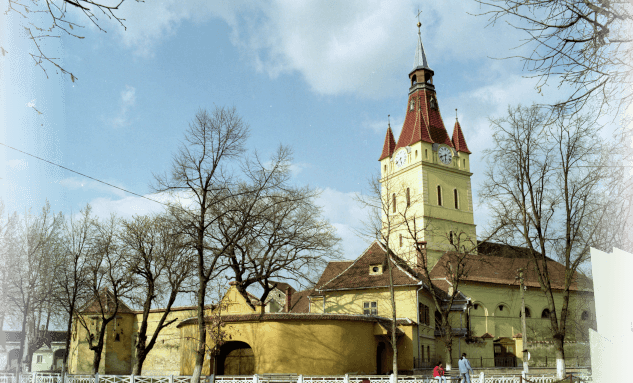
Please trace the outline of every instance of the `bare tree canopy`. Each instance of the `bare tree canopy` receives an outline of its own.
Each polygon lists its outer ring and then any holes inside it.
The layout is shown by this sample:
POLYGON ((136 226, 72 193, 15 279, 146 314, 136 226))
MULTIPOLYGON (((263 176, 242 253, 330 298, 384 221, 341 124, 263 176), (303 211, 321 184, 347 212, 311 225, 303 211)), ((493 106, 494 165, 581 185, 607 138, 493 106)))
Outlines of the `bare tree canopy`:
POLYGON ((319 192, 308 187, 294 187, 290 183, 291 150, 281 146, 268 165, 260 162, 258 158, 245 162, 243 167, 248 179, 236 187, 233 197, 220 202, 215 208, 227 213, 216 221, 212 233, 219 247, 228 247, 226 262, 233 273, 238 291, 249 301, 246 291, 249 286, 256 285, 263 291, 259 301, 264 302, 273 286, 272 281, 279 279, 290 279, 304 285, 314 285, 316 279, 329 260, 338 258, 340 253, 337 247, 339 240, 334 234, 335 229, 321 217, 321 209, 314 204, 319 192))
POLYGON ((492 25, 503 20, 513 27, 526 33, 525 44, 533 48, 532 54, 519 57, 525 61, 525 67, 541 79, 536 87, 539 92, 543 91, 543 87, 552 83, 558 88, 570 89, 565 98, 552 105, 556 109, 567 109, 575 112, 587 105, 597 107, 600 111, 604 108, 622 113, 631 102, 633 94, 631 89, 633 57, 632 36, 633 4, 627 0, 475 0, 485 6, 480 14, 488 17, 492 25))
POLYGON ((237 113, 236 108, 224 108, 216 107, 210 115, 205 109, 198 112, 184 135, 184 140, 173 158, 171 171, 163 175, 155 175, 155 183, 153 187, 156 191, 169 193, 182 202, 173 204, 170 210, 186 238, 186 244, 194 251, 196 259, 197 296, 198 344, 192 382, 198 382, 201 373, 205 354, 206 330, 204 316, 207 287, 210 280, 220 272, 219 268, 221 257, 226 251, 227 247, 217 248, 210 237, 211 226, 225 213, 214 208, 217 204, 231 196, 230 186, 233 181, 231 175, 231 161, 237 159, 244 151, 244 143, 249 133, 249 127, 237 113))
MULTIPOLYGON (((5 14, 12 12, 20 16, 28 39, 32 41, 35 51, 29 53, 35 64, 40 67, 48 78, 47 65, 52 66, 56 71, 70 76, 73 83, 77 78, 72 72, 63 67, 61 63, 62 59, 58 57, 51 57, 46 48, 46 41, 53 39, 58 39, 65 35, 81 39, 85 38, 75 29, 84 28, 72 13, 77 12, 90 21, 99 31, 107 32, 102 26, 103 18, 116 21, 125 29, 124 20, 117 15, 125 0, 97 1, 83 0, 9 0, 5 14)), ((0 47, 4 53, 4 48, 0 47)))
POLYGON ((131 219, 122 221, 122 229, 119 235, 125 255, 124 264, 138 279, 133 297, 142 307, 142 316, 135 345, 136 353, 132 369, 133 375, 140 375, 145 359, 154 346, 161 331, 168 326, 175 322, 178 318, 168 319, 172 307, 180 293, 184 292, 192 272, 195 268, 195 259, 190 248, 184 246, 184 236, 167 216, 136 216, 131 219), (150 309, 160 306, 163 310, 153 332, 148 335, 148 326, 150 309))
POLYGON ((589 118, 579 115, 558 120, 546 125, 546 117, 537 106, 523 107, 509 108, 507 117, 491 120, 494 146, 485 153, 489 165, 480 198, 487 202, 493 226, 500 228, 494 237, 499 242, 528 248, 541 288, 547 300, 550 313, 551 334, 556 343, 559 372, 564 374, 563 346, 569 312, 568 307, 571 284, 579 282, 577 270, 589 258, 589 248, 599 241, 601 221, 608 215, 610 208, 616 201, 605 198, 605 190, 609 184, 610 175, 608 149, 589 118), (566 270, 563 285, 561 308, 556 306, 548 265, 548 257, 563 263, 566 270))

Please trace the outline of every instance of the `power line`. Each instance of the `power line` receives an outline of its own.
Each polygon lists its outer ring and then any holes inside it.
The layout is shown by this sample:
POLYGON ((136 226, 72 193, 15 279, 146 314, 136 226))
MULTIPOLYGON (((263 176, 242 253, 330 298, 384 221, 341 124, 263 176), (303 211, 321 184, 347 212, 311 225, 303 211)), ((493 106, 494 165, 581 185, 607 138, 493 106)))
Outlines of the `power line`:
POLYGON ((61 168, 98 182, 106 185, 134 195, 148 200, 154 202, 161 204, 165 206, 169 206, 169 205, 153 199, 111 184, 71 169, 39 157, 21 150, 10 146, 0 142, 0 146, 1 145, 19 152, 32 157, 50 164, 61 168))

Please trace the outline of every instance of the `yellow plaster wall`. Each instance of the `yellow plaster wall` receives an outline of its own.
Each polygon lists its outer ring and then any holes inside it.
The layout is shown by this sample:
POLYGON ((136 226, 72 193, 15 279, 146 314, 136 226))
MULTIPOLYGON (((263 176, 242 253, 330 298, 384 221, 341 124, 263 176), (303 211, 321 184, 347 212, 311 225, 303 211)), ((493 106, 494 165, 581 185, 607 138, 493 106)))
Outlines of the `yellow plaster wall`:
POLYGON ((106 340, 104 349, 105 353, 103 356, 105 363, 104 369, 106 374, 130 374, 132 369, 132 350, 131 346, 133 337, 134 324, 136 321, 136 314, 119 314, 116 319, 108 324, 108 329, 105 334, 106 340), (117 333, 119 336, 117 341, 116 337, 117 333))
MULTIPOLYGON (((243 322, 230 323, 225 327, 232 341, 241 341, 250 345, 255 354, 255 372, 259 374, 268 373, 294 373, 310 375, 355 373, 371 374, 376 372, 376 352, 378 343, 382 340, 381 336, 374 335, 374 322, 367 322, 313 319, 301 321, 286 320, 281 321, 243 322)), ((192 372, 195 359, 195 335, 197 331, 195 323, 181 327, 181 374, 188 375, 192 372)), ((411 343, 412 330, 411 326, 401 327, 406 334, 399 342, 399 369, 412 369, 412 350, 411 343)), ((206 360, 202 374, 209 374, 209 365, 206 360)))
POLYGON ((415 265, 416 258, 409 228, 402 222, 403 215, 410 220, 415 216, 418 240, 426 240, 430 265, 434 265, 444 251, 454 250, 447 238, 449 232, 464 233, 462 244, 468 246, 467 237, 475 243, 476 231, 474 224, 469 154, 459 153, 459 157, 454 156, 451 164, 447 166, 441 164, 437 157, 437 152, 432 150, 431 144, 419 142, 410 147, 407 164, 399 169, 393 163, 391 157, 381 160, 381 190, 383 202, 388 213, 383 215, 383 235, 389 235, 389 247, 402 258, 415 265), (436 189, 438 185, 442 187, 442 206, 438 205, 436 189), (458 208, 454 209, 453 188, 458 190, 458 208), (406 188, 410 189, 410 207, 406 205, 406 188), (396 195, 396 212, 393 212, 392 195, 396 195), (404 237, 403 246, 400 246, 400 235, 404 237), (423 158, 425 151, 430 155, 428 159, 423 158), (415 154, 417 150, 420 154, 416 159, 415 154), (466 167, 462 166, 466 159, 466 167))
MULTIPOLYGON (((375 301, 378 307, 378 316, 392 318, 392 309, 389 288, 385 288, 333 291, 326 293, 325 313, 353 314, 363 314, 363 303, 375 301)), ((417 312, 415 294, 416 290, 416 286, 406 286, 404 287, 395 287, 396 313, 398 318, 409 318, 415 321, 417 320, 417 312)), ((313 306, 318 309, 318 304, 313 306)))
MULTIPOLYGON (((144 362, 142 372, 143 375, 178 375, 180 372, 180 351, 179 353, 181 331, 177 328, 177 324, 183 320, 197 315, 195 309, 188 309, 186 310, 178 310, 170 312, 165 321, 170 321, 176 319, 176 322, 161 330, 154 347, 147 356, 144 362)), ((163 313, 164 312, 151 312, 148 318, 148 327, 147 334, 149 342, 163 313)), ((134 326, 134 332, 137 333, 141 323, 142 315, 138 313, 134 326)), ((135 341, 135 337, 131 344, 132 350, 132 357, 134 361, 136 356, 135 341)))
MULTIPOLYGON (((487 332, 496 337, 509 337, 522 332, 521 322, 519 314, 521 309, 521 299, 519 286, 506 286, 468 282, 460 284, 460 290, 468 296, 476 298, 472 303, 480 305, 478 310, 470 309, 471 329, 473 336, 480 336, 487 332), (502 312, 497 308, 501 304, 509 309, 502 312)), ((569 306, 570 314, 568 324, 568 341, 583 336, 589 326, 594 323, 595 315, 595 308, 593 294, 586 292, 579 292, 571 291, 569 306), (586 310, 590 313, 590 319, 585 321, 581 320, 581 313, 586 310)), ((551 337, 549 331, 550 319, 541 319, 542 310, 548 307, 546 298, 541 290, 536 288, 528 288, 525 294, 525 305, 531 312, 531 318, 527 318, 528 340, 532 339, 536 340, 551 337)), ((562 295, 558 291, 555 295, 555 302, 559 318, 562 305, 562 295)))

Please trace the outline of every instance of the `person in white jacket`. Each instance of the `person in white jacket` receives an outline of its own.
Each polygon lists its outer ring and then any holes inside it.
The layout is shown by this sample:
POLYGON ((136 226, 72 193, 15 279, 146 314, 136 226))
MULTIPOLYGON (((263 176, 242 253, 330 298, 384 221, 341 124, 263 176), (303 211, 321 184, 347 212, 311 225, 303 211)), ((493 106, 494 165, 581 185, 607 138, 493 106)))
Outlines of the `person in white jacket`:
POLYGON ((470 373, 474 373, 467 358, 466 357, 466 353, 463 353, 458 363, 460 375, 460 383, 471 383, 470 376, 469 372, 470 373))

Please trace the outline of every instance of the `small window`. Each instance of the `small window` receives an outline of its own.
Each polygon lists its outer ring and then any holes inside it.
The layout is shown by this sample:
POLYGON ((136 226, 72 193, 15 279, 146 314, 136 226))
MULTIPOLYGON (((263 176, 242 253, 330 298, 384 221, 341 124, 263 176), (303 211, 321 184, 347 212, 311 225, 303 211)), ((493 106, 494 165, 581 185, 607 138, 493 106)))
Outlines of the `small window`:
POLYGON ((395 193, 393 194, 392 195, 392 212, 395 213, 396 211, 396 197, 395 193))
POLYGON ((386 174, 387 170, 387 165, 384 165, 384 171, 386 174))
POLYGON ((430 346, 427 345, 427 360, 425 361, 430 362, 430 346))
POLYGON ((363 314, 366 315, 377 315, 377 302, 364 302, 363 305, 363 314))
POLYGON ((542 319, 549 319, 550 317, 550 310, 546 308, 546 309, 543 310, 541 316, 542 319))
POLYGON ((415 158, 416 160, 418 156, 418 152, 416 149, 415 154, 415 158))
POLYGON ((454 189, 454 205, 455 209, 459 209, 458 197, 458 193, 457 189, 454 189))
POLYGON ((43 356, 41 355, 37 355, 36 358, 36 363, 43 363, 43 356))
POLYGON ((410 207, 410 188, 407 188, 406 191, 406 201, 407 207, 410 207))
POLYGON ((581 320, 585 321, 589 319, 589 312, 587 311, 583 311, 581 314, 581 320))
POLYGON ((382 265, 371 265, 369 269, 369 274, 372 275, 381 275, 382 273, 382 265))
POLYGON ((401 233, 399 236, 399 246, 402 247, 403 247, 403 237, 401 233))
POLYGON ((118 341, 116 342, 120 341, 120 334, 117 333, 115 336, 115 341, 118 341))
POLYGON ((425 325, 430 326, 430 313, 429 306, 419 303, 419 319, 420 323, 425 325))
MULTIPOLYGON (((527 307, 525 307, 526 318, 531 318, 531 312, 529 308, 527 307)), ((522 312, 520 310, 519 312, 519 318, 523 317, 522 316, 522 312)))
POLYGON ((474 304, 473 308, 475 309, 473 310, 478 310, 479 308, 479 304, 474 304))
POLYGON ((465 170, 466 167, 466 159, 463 159, 463 166, 465 170))
POLYGON ((442 192, 441 187, 439 184, 437 187, 437 200, 438 206, 442 206, 442 192))
POLYGON ((411 99, 410 104, 410 109, 408 110, 413 111, 415 108, 415 103, 414 99, 411 99))

